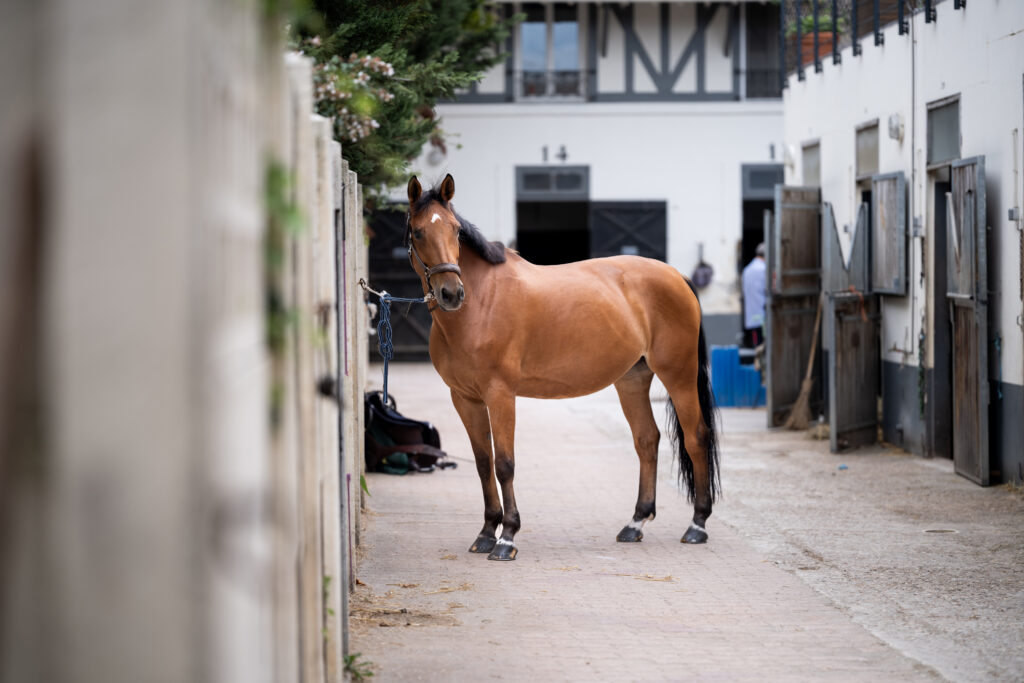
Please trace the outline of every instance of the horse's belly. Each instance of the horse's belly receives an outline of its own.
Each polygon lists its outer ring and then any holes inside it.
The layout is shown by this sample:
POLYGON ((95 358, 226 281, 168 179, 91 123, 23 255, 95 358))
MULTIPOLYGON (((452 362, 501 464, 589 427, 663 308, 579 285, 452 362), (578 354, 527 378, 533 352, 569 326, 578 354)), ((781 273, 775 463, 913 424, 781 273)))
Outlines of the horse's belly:
POLYGON ((618 380, 637 363, 641 356, 639 351, 629 352, 623 349, 613 354, 582 351, 564 357, 553 363, 524 363, 523 371, 516 386, 516 394, 523 397, 552 399, 584 396, 603 389, 618 380))

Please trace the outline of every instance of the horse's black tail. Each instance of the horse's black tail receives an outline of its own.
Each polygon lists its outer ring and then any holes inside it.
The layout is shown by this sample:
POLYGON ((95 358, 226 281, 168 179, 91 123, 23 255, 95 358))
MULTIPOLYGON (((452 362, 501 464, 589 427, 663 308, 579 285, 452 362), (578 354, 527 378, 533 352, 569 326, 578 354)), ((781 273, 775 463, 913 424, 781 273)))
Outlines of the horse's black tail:
MULTIPOLYGON (((717 426, 717 414, 712 391, 708 356, 703 326, 701 321, 698 343, 698 365, 697 388, 699 406, 704 427, 703 443, 706 455, 711 501, 715 502, 720 492, 719 461, 717 426)), ((669 435, 679 459, 679 477, 687 492, 688 500, 694 502, 695 493, 693 465, 690 455, 686 449, 683 430, 680 424, 671 397, 668 404, 669 435)), ((698 293, 687 278, 687 282, 696 297, 698 293)))

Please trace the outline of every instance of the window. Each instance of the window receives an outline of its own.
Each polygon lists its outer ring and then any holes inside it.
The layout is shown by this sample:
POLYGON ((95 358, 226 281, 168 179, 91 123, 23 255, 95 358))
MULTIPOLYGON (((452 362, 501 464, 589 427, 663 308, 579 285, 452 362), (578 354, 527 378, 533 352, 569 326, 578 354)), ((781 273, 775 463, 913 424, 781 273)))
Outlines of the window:
POLYGON ((779 10, 776 4, 746 3, 744 9, 745 13, 746 41, 746 98, 781 98, 781 84, 779 70, 779 10))
POLYGON ((804 186, 812 187, 820 185, 820 145, 817 141, 803 146, 802 155, 803 181, 804 186))
POLYGON ((873 175, 878 173, 879 165, 879 126, 877 120, 856 129, 856 175, 858 180, 869 178, 873 175))
POLYGON ((517 201, 586 201, 589 197, 589 166, 546 166, 534 167, 517 167, 517 201))
POLYGON ((582 83, 580 50, 581 36, 577 5, 558 3, 550 4, 526 3, 521 7, 526 16, 519 29, 519 43, 521 86, 521 97, 577 97, 582 95, 582 83))
POLYGON ((929 108, 927 124, 927 165, 930 166, 958 159, 960 154, 959 101, 955 100, 950 102, 929 108))

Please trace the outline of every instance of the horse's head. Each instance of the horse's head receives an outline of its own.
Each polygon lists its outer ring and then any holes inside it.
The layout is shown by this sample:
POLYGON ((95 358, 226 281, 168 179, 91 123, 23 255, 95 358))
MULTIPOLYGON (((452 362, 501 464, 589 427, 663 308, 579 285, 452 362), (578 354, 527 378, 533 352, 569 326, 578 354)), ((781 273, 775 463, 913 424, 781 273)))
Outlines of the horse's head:
POLYGON ((460 252, 459 241, 460 224, 450 203, 454 193, 454 180, 449 173, 437 188, 424 192, 417 178, 412 177, 408 185, 409 210, 407 220, 406 242, 414 270, 425 279, 427 287, 443 311, 455 311, 461 307, 465 294, 458 262, 460 252))

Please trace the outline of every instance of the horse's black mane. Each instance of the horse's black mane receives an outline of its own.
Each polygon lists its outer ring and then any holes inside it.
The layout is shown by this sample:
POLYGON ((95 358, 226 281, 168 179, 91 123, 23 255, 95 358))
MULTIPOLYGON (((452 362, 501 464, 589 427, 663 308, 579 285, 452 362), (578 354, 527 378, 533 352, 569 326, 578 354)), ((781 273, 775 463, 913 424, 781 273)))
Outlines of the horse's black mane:
POLYGON ((451 211, 455 215, 460 227, 459 236, 460 242, 469 248, 490 264, 500 264, 506 261, 505 247, 501 242, 488 240, 475 225, 464 218, 447 202, 442 199, 438 186, 429 190, 425 190, 410 209, 410 216, 418 213, 427 207, 430 203, 435 201, 451 211))

